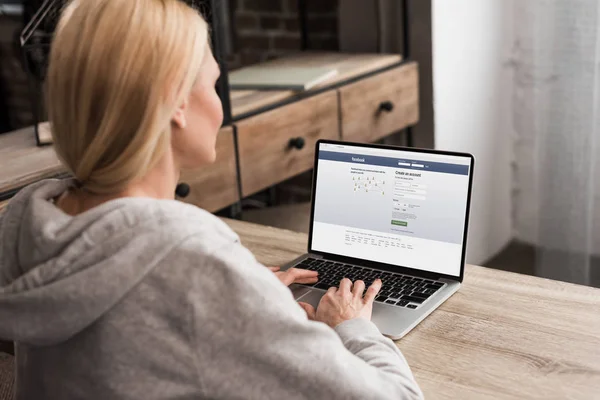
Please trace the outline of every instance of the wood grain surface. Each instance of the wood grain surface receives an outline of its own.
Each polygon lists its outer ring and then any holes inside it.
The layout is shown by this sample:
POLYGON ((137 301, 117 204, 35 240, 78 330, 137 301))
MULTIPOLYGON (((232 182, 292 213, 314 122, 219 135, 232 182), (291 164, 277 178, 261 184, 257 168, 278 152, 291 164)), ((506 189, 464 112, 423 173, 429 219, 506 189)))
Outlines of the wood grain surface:
POLYGON ((237 123, 238 139, 238 144, 243 196, 248 196, 260 190, 311 169, 314 161, 314 149, 317 139, 334 139, 339 138, 338 99, 336 91, 328 91, 319 95, 245 119, 237 123), (306 142, 303 149, 290 148, 289 141, 293 138, 302 138, 306 142))
MULTIPOLYGON (((34 127, 28 127, 20 130, 0 135, 0 194, 9 192, 26 186, 39 180, 67 174, 67 170, 62 165, 56 155, 52 146, 36 147, 34 127)), ((218 138, 217 147, 218 156, 216 163, 195 171, 182 171, 182 179, 188 180, 192 190, 185 201, 198 205, 211 211, 216 211, 238 201, 235 156, 232 127, 223 127, 218 138), (208 186, 208 190, 202 186, 208 186)))
POLYGON ((62 166, 55 153, 52 146, 46 146, 40 147, 36 146, 35 133, 33 127, 29 127, 20 130, 0 135, 0 193, 20 188, 36 181, 61 174, 66 173, 66 169, 62 166))
POLYGON ((245 114, 293 97, 298 94, 298 92, 287 90, 266 90, 262 91, 256 90, 232 90, 230 93, 230 97, 232 109, 232 116, 235 118, 245 114))
MULTIPOLYGON (((572 399, 591 400, 600 398, 600 289, 592 288, 473 266, 467 266, 463 285, 459 291, 397 344, 406 357, 427 399, 572 399)), ((243 244, 251 250, 260 262, 268 266, 283 265, 307 250, 307 235, 237 221, 225 220, 240 236, 243 244)))
POLYGON ((9 200, 4 200, 6 201, 1 201, 0 204, 0 213, 1 215, 8 204, 9 200))
MULTIPOLYGON (((318 85, 312 90, 325 87, 387 67, 400 62, 402 57, 396 54, 361 54, 314 52, 304 52, 290 56, 284 57, 264 63, 270 66, 277 66, 284 67, 288 66, 301 67, 329 67, 337 69, 338 74, 318 85)), ((230 94, 233 118, 292 97, 299 93, 287 90, 283 91, 271 90, 256 91, 246 90, 232 90, 230 94)))
POLYGON ((238 201, 239 197, 237 182, 237 174, 233 128, 229 127, 225 127, 220 130, 216 145, 217 157, 215 163, 193 170, 186 170, 182 171, 180 181, 189 185, 191 190, 188 196, 180 200, 200 207, 212 212, 222 209, 238 201))
POLYGON ((372 142, 405 128, 416 124, 419 119, 419 84, 418 65, 412 62, 399 67, 356 82, 340 88, 340 104, 342 127, 342 136, 344 140, 360 142, 372 142), (380 105, 384 102, 391 102, 394 109, 388 112, 381 110, 380 105))

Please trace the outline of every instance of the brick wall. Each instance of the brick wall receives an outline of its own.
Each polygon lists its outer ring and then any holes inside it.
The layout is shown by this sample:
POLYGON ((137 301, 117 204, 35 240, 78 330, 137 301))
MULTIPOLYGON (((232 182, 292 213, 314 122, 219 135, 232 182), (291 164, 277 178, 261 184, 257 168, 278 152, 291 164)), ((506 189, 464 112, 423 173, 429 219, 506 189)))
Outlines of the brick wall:
MULTIPOLYGON (((232 17, 232 35, 233 53, 229 55, 228 60, 229 69, 256 63, 301 50, 301 39, 300 22, 298 10, 298 0, 232 0, 230 4, 232 17)), ((338 0, 307 0, 309 43, 309 50, 338 50, 338 0)))
POLYGON ((31 101, 31 94, 26 74, 23 69, 21 61, 21 54, 16 44, 16 38, 22 26, 21 22, 18 19, 0 15, 0 133, 17 129, 33 124, 33 115, 31 101))
MULTIPOLYGON (((301 37, 298 7, 298 0, 229 0, 230 4, 233 53, 228 56, 228 67, 232 69, 270 59, 301 50, 301 37)), ((0 130, 15 129, 32 124, 33 119, 27 78, 20 63, 20 54, 15 54, 11 41, 15 32, 21 26, 15 21, 9 21, 0 16, 0 97, 0 106, 3 110, 0 120, 0 130)), ((338 36, 338 4, 339 0, 306 0, 308 14, 309 50, 324 50, 335 51, 339 49, 338 36)))

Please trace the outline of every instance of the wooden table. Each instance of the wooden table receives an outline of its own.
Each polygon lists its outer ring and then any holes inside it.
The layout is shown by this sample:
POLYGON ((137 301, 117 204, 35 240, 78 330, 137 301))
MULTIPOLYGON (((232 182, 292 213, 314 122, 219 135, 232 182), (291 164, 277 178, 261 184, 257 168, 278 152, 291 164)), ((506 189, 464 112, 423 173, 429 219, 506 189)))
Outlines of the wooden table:
MULTIPOLYGON (((600 399, 600 290, 571 284, 473 266, 468 266, 465 272, 465 282, 459 291, 397 344, 408 360, 427 399, 600 399)), ((226 220, 261 263, 269 266, 282 265, 306 251, 307 235, 236 221, 226 220)))
POLYGON ((30 127, 0 135, 0 194, 16 190, 39 180, 67 173, 66 169, 61 164, 52 146, 46 146, 40 147, 36 146, 34 128, 30 127))

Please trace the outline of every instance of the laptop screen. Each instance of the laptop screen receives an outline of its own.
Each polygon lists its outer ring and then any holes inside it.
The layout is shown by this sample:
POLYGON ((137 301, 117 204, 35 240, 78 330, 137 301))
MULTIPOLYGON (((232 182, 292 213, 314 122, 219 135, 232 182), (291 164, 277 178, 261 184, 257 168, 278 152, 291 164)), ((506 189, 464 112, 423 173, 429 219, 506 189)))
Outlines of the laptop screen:
POLYGON ((463 249, 468 202, 472 158, 467 155, 449 155, 393 149, 382 149, 352 145, 319 143, 311 250, 326 253, 389 264, 458 277, 461 272, 463 249))

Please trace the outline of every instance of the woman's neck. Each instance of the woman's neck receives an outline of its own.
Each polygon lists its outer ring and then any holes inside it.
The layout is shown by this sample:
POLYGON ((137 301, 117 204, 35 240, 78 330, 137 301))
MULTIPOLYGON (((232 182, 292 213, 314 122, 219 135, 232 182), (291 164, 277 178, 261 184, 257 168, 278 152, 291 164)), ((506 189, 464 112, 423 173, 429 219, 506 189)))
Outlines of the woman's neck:
POLYGON ((122 191, 114 194, 97 194, 89 192, 82 188, 73 188, 65 192, 56 199, 56 206, 66 213, 73 216, 80 214, 109 201, 120 198, 135 197, 139 197, 161 199, 174 199, 176 186, 179 179, 179 169, 173 159, 169 151, 161 161, 140 180, 131 184, 122 191))

